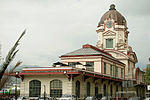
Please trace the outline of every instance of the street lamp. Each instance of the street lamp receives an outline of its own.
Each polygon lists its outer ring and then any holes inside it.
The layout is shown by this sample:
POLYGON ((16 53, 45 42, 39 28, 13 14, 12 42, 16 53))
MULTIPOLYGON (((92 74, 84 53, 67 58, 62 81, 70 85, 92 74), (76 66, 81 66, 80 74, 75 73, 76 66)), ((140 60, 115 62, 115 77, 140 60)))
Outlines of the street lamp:
POLYGON ((16 82, 15 95, 15 100, 17 100, 17 75, 20 73, 16 71, 15 75, 16 73, 16 82))

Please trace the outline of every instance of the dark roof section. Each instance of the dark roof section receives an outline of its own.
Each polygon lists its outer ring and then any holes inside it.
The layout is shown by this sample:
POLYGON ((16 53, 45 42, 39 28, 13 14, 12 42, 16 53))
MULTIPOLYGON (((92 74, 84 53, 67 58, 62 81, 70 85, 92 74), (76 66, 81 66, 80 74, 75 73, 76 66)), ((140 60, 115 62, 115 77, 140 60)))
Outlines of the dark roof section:
POLYGON ((98 28, 102 23, 103 25, 105 20, 111 18, 109 19, 114 19, 115 23, 116 23, 120 25, 126 25, 126 19, 123 17, 125 16, 123 16, 115 9, 115 5, 113 3, 110 7, 109 11, 106 12, 102 17, 98 25, 98 28))
POLYGON ((86 55, 91 56, 99 55, 104 56, 108 58, 112 59, 120 63, 121 63, 119 60, 115 58, 110 54, 102 50, 97 48, 97 47, 87 44, 85 45, 83 45, 82 48, 69 53, 67 53, 61 56, 62 57, 67 57, 80 56, 88 56, 86 55))
POLYGON ((87 44, 85 45, 83 45, 82 48, 69 53, 62 55, 63 56, 69 56, 82 55, 97 55, 101 54, 109 56, 111 56, 109 53, 105 52, 104 51, 97 48, 91 45, 87 44))

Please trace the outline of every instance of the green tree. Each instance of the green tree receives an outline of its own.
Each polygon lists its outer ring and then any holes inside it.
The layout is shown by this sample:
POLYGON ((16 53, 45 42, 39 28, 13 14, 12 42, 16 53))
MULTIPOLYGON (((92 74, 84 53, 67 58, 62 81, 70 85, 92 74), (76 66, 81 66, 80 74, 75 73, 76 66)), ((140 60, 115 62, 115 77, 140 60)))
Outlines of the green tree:
POLYGON ((150 86, 150 64, 148 64, 146 70, 145 76, 146 84, 149 84, 150 86))

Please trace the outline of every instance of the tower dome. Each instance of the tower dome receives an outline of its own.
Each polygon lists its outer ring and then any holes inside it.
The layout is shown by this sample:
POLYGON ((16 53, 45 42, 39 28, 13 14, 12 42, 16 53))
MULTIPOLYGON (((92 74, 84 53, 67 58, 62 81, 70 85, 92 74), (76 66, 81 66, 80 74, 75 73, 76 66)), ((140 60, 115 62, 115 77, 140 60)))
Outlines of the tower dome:
POLYGON ((109 11, 107 11, 102 17, 99 23, 98 24, 99 27, 101 24, 104 24, 104 21, 107 19, 113 19, 116 24, 121 25, 126 25, 126 19, 123 17, 125 16, 123 16, 115 9, 115 5, 114 4, 110 5, 110 7, 109 11))

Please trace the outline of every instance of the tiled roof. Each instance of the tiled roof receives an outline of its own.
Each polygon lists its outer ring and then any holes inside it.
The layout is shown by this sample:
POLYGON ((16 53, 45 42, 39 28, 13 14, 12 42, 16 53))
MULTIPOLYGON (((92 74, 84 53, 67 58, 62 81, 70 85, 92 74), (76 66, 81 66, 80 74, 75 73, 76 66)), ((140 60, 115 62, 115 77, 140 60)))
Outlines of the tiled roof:
POLYGON ((110 56, 112 55, 108 53, 102 50, 101 50, 94 46, 87 44, 82 46, 84 47, 82 48, 69 53, 67 53, 61 56, 61 57, 72 56, 79 56, 82 55, 80 56, 89 55, 91 56, 92 54, 94 56, 95 55, 99 55, 107 57, 114 60, 118 61, 120 61, 112 56, 110 56))
POLYGON ((66 56, 79 55, 98 55, 103 53, 98 51, 97 51, 91 48, 83 48, 76 50, 72 52, 62 55, 62 56, 66 56))
POLYGON ((102 24, 104 24, 104 21, 107 19, 113 19, 115 22, 116 23, 120 25, 121 24, 122 25, 123 23, 123 26, 126 22, 126 19, 123 17, 125 16, 123 16, 115 9, 115 5, 112 4, 110 7, 109 11, 108 11, 102 16, 100 21, 98 25, 99 26, 102 24))

